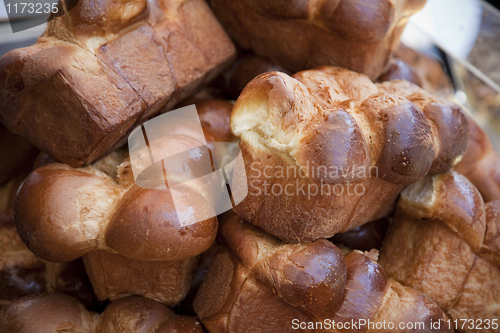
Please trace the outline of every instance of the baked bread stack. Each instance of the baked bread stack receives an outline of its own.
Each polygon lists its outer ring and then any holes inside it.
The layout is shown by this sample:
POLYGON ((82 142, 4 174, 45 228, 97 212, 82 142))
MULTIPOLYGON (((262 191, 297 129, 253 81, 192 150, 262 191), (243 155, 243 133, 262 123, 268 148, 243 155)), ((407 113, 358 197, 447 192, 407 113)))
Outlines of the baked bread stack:
MULTIPOLYGON (((213 211, 210 193, 205 193, 208 188, 203 182, 176 185, 175 190, 165 186, 165 181, 145 166, 131 165, 131 158, 123 150, 118 150, 89 166, 74 169, 66 165, 55 163, 43 166, 32 172, 24 182, 18 192, 14 209, 17 228, 21 237, 31 251, 46 260, 64 262, 83 257, 94 290, 100 300, 112 300, 130 295, 140 295, 173 306, 177 304, 186 296, 199 255, 210 247, 217 234, 217 220, 213 211), (183 225, 179 215, 191 212, 194 206, 195 224, 183 225), (145 181, 136 183, 134 175, 138 167, 149 174, 145 181), (174 202, 174 192, 181 201, 174 202), (204 219, 205 214, 213 217, 204 219)), ((156 141, 149 141, 149 147, 170 156, 195 142, 194 146, 203 146, 200 140, 221 141, 230 138, 228 117, 224 123, 224 115, 228 115, 228 105, 223 102, 212 101, 199 106, 205 138, 196 137, 196 123, 176 124, 175 132, 156 141)), ((178 161, 180 168, 168 176, 182 181, 183 177, 196 175, 200 172, 198 164, 204 152, 200 151, 201 155, 191 154, 178 161)))
MULTIPOLYGON (((233 45, 203 0, 187 0, 183 1, 165 0, 154 1, 138 0, 125 2, 109 0, 96 3, 89 0, 80 0, 72 10, 50 21, 45 32, 35 45, 7 53, 0 61, 0 119, 8 129, 23 136, 40 149, 59 161, 75 167, 90 163, 109 152, 123 141, 129 130, 165 109, 169 109, 219 73, 231 60, 236 52, 233 45)), ((65 0, 61 0, 60 12, 65 8, 65 0)))
POLYGON ((10 52, 0 60, 0 120, 9 130, 19 133, 42 151, 33 168, 32 146, 10 144, 12 133, 0 130, 0 154, 10 162, 0 165, 0 210, 0 258, 0 332, 203 332, 408 332, 499 331, 492 320, 500 316, 498 218, 496 156, 486 135, 458 106, 446 99, 446 80, 439 64, 399 45, 399 37, 409 16, 423 6, 424 0, 297 0, 289 1, 209 0, 215 15, 203 0, 81 1, 68 13, 65 0, 58 7, 65 14, 52 19, 36 45, 10 52), (237 148, 230 146, 239 140, 241 172, 235 172, 237 148), (465 328, 454 321, 474 320, 474 328, 465 328), (237 52, 222 25, 238 47, 238 59, 230 65, 237 52), (195 121, 194 102, 200 122, 195 121))

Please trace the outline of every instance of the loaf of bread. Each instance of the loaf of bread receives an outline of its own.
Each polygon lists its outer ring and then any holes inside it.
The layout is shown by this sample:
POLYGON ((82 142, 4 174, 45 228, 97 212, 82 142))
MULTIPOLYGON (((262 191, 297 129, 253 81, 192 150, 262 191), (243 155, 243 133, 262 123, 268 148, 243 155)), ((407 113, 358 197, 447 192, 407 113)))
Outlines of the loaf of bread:
POLYGON ((477 189, 462 175, 454 171, 438 175, 429 176, 417 183, 409 186, 402 191, 392 223, 381 250, 380 262, 388 276, 407 286, 415 288, 436 302, 448 315, 453 320, 458 320, 458 332, 499 332, 491 320, 500 318, 500 225, 500 201, 493 201, 485 205, 477 189), (479 325, 463 325, 462 319, 474 320, 479 325))
POLYGON ((327 0, 323 1, 309 0, 277 1, 257 0, 210 0, 209 2, 218 19, 240 48, 253 50, 256 54, 267 57, 294 72, 322 65, 335 65, 366 74, 374 80, 381 74, 390 58, 392 52, 398 47, 400 37, 409 17, 423 7, 425 0, 363 0, 359 1, 343 0, 327 0))
POLYGON ((240 146, 245 164, 249 195, 233 210, 247 221, 288 242, 299 242, 331 237, 336 234, 389 215, 400 191, 404 186, 416 182, 429 173, 433 174, 445 172, 460 161, 466 151, 469 133, 468 122, 460 107, 444 99, 431 95, 415 85, 405 81, 393 81, 375 85, 367 76, 335 67, 323 67, 298 73, 291 77, 280 72, 270 72, 259 76, 249 83, 235 104, 231 118, 231 127, 234 134, 241 139, 240 146))
POLYGON ((25 297, 11 304, 0 312, 0 333, 48 333, 63 332, 104 333, 130 332, 139 333, 201 333, 205 332, 202 325, 196 318, 176 315, 174 311, 164 305, 149 299, 137 296, 131 296, 110 303, 101 315, 86 310, 81 303, 72 298, 62 294, 52 293, 51 294, 35 295, 25 297))
POLYGON ((50 21, 45 32, 33 46, 11 51, 0 60, 0 119, 8 129, 23 136, 40 149, 57 160, 75 167, 90 163, 109 152, 112 148, 124 143, 123 139, 129 130, 162 110, 167 110, 215 76, 231 61, 236 52, 233 45, 203 0, 136 0, 129 2, 80 0, 71 11, 50 21))
POLYGON ((450 331, 446 329, 436 330, 430 329, 430 324, 447 318, 435 303, 412 288, 402 286, 395 281, 387 279, 384 272, 376 262, 377 251, 367 252, 352 251, 345 258, 341 251, 326 239, 304 244, 286 244, 236 216, 221 225, 221 237, 224 245, 217 255, 214 262, 200 288, 194 302, 194 309, 209 332, 295 332, 301 323, 319 322, 323 326, 303 327, 301 331, 314 332, 338 332, 328 327, 333 322, 351 325, 355 321, 357 329, 349 328, 357 332, 400 332, 397 326, 400 322, 422 321, 425 325, 418 332, 450 331), (369 321, 378 328, 383 321, 395 323, 395 327, 379 330, 367 326, 369 321), (359 322, 365 320, 365 325, 360 327, 359 322))
POLYGON ((500 200, 500 157, 497 152, 493 149, 491 141, 489 137, 474 119, 469 117, 470 136, 469 145, 465 155, 463 159, 454 169, 458 172, 466 176, 474 185, 479 191, 486 202, 500 200))
MULTIPOLYGON (((147 186, 140 184, 133 168, 148 168, 138 165, 132 166, 130 158, 125 152, 118 150, 89 166, 75 169, 66 165, 55 163, 43 166, 32 172, 24 182, 16 196, 15 209, 16 225, 21 237, 31 251, 47 261, 68 261, 82 257, 95 292, 100 300, 120 298, 129 295, 141 295, 173 306, 184 298, 190 286, 193 271, 197 263, 197 256, 209 248, 216 236, 217 222, 210 200, 217 200, 202 181, 182 183, 185 177, 196 175, 199 171, 198 166, 204 153, 184 155, 168 178, 181 182, 171 191, 163 179, 146 179, 147 186), (182 225, 179 216, 187 215, 195 217, 199 223, 182 225), (180 201, 173 202, 174 193, 180 201), (197 215, 211 217, 197 219, 197 215)), ((198 106, 203 138, 196 137, 196 123, 175 123, 175 133, 163 136, 157 141, 150 140, 148 147, 170 156, 190 145, 201 146, 203 140, 215 142, 231 139, 229 124, 230 103, 213 101, 198 106)))

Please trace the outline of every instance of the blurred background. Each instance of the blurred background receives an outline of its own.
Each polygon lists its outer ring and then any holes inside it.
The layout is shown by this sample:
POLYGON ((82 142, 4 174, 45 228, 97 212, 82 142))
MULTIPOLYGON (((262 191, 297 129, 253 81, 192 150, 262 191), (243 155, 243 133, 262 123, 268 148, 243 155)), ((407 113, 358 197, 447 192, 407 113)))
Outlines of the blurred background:
POLYGON ((496 150, 500 152, 500 14, 498 2, 493 1, 467 0, 428 0, 426 5, 422 11, 412 17, 401 38, 402 43, 425 54, 435 57, 442 61, 448 74, 452 79, 454 87, 454 95, 449 97, 459 104, 476 119, 489 134, 496 150))

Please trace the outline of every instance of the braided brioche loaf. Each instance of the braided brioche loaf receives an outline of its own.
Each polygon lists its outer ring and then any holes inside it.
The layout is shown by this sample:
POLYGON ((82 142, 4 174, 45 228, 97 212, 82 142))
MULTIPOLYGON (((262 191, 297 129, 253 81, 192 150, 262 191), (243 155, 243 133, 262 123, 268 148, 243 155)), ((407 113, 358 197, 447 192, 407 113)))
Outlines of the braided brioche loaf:
POLYGON ((249 191, 248 196, 233 210, 246 220, 288 242, 310 241, 331 236, 388 215, 393 208, 397 195, 404 186, 416 182, 428 173, 434 174, 446 171, 460 161, 467 147, 469 130, 467 121, 459 106, 433 95, 406 81, 394 81, 376 85, 367 76, 335 67, 322 67, 317 69, 297 73, 291 77, 283 73, 273 72, 262 74, 249 83, 235 104, 231 119, 231 127, 234 134, 241 139, 240 146, 244 158, 249 191))
MULTIPOLYGON (((325 239, 305 244, 285 244, 261 230, 242 221, 237 215, 221 225, 221 235, 224 247, 218 254, 199 290, 194 302, 195 311, 209 332, 293 332, 294 320, 298 322, 323 322, 327 319, 350 324, 365 320, 365 326, 344 327, 359 332, 400 332, 397 326, 392 329, 379 330, 367 327, 368 320, 378 327, 381 322, 424 322, 425 326, 419 332, 431 332, 430 323, 447 319, 436 304, 414 289, 400 285, 397 281, 387 279, 384 272, 376 262, 377 251, 364 254, 358 251, 351 252, 345 257, 339 249, 325 239)), ((334 332, 325 325, 320 329, 301 328, 303 332, 334 332)), ((448 331, 444 329, 435 331, 448 331)))
POLYGON ((394 219, 382 246, 380 262, 389 277, 393 278, 403 284, 417 289, 435 301, 451 318, 459 321, 458 331, 467 332, 498 332, 498 325, 495 329, 491 319, 500 318, 500 239, 500 201, 494 201, 485 205, 477 189, 463 176, 454 171, 428 177, 402 191, 397 207, 394 219), (460 319, 481 320, 482 325, 471 325, 476 329, 470 329, 469 322, 464 327, 460 319), (486 326, 486 319, 490 320, 490 324, 486 326))
POLYGON ((265 56, 295 72, 323 65, 335 65, 366 74, 372 79, 376 79, 384 69, 393 51, 398 47, 399 39, 409 17, 423 7, 425 0, 364 0, 360 1, 340 0, 296 0, 292 1, 282 0, 277 1, 255 0, 210 0, 211 7, 223 26, 242 49, 251 49, 258 55, 265 56))
MULTIPOLYGON (((28 176, 18 192, 15 204, 15 215, 17 228, 21 237, 32 252, 49 261, 70 261, 82 256, 94 290, 100 300, 117 298, 137 294, 172 305, 177 304, 187 293, 198 256, 213 243, 217 230, 217 221, 211 204, 207 198, 211 198, 210 188, 206 188, 203 183, 178 184, 172 191, 167 187, 162 175, 160 183, 152 181, 153 186, 140 186, 134 180, 130 158, 123 151, 116 151, 91 165, 83 168, 74 169, 66 165, 55 163, 38 168, 28 176), (193 214, 198 223, 182 226, 179 216, 193 214), (174 190, 180 201, 173 203, 174 190), (213 217, 196 219, 198 215, 213 217)), ((231 109, 222 102, 207 103, 199 108, 203 127, 207 141, 220 141, 230 136, 229 126, 219 119, 231 109)), ((158 141, 150 141, 150 147, 161 151, 169 156, 189 145, 201 146, 204 139, 189 135, 197 131, 195 123, 175 124, 175 132, 163 137, 158 141)), ((180 178, 197 174, 202 153, 186 155, 177 165, 183 172, 168 175, 180 178)))
POLYGON ((206 332, 196 318, 176 315, 173 310, 152 300, 137 296, 130 296, 110 303, 101 315, 87 311, 79 302, 65 295, 53 293, 38 296, 32 295, 19 300, 4 308, 0 314, 0 331, 4 333, 46 333, 63 332, 104 333, 130 332, 141 333, 201 333, 206 332))
POLYGON ((71 11, 49 22, 45 34, 32 46, 11 51, 0 60, 0 119, 10 130, 23 136, 43 151, 60 161, 74 167, 89 163, 109 152, 129 130, 157 113, 164 108, 170 108, 194 91, 199 86, 214 77, 236 53, 233 45, 203 0, 167 0, 101 1, 81 0, 71 11))

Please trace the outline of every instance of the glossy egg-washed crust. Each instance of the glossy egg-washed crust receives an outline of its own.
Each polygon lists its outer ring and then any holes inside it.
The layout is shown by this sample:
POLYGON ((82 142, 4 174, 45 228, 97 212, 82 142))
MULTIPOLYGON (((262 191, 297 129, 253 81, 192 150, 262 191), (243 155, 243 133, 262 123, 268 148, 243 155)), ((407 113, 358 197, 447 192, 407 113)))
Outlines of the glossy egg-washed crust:
MULTIPOLYGON (((21 238, 32 252, 44 259, 52 261, 69 261, 82 257, 95 292, 100 300, 117 298, 137 294, 174 305, 186 295, 197 260, 197 256, 210 247, 217 233, 217 218, 213 217, 184 227, 180 225, 176 212, 195 207, 194 213, 214 212, 206 198, 210 197, 203 186, 178 184, 175 189, 182 199, 175 206, 169 189, 153 189, 140 186, 135 182, 129 157, 124 151, 118 150, 89 166, 75 169, 63 164, 53 163, 38 168, 29 175, 17 193, 14 208, 16 226, 21 238)), ((227 122, 231 104, 220 101, 203 103, 199 108, 206 139, 221 141, 230 135, 228 124, 221 126, 219 116, 226 114, 227 122)), ((200 125, 187 123, 176 126, 177 132, 149 144, 173 154, 187 143, 196 142, 202 146, 201 139, 190 136, 200 125)), ((195 175, 199 166, 197 156, 187 156, 181 162, 184 171, 195 175)), ((172 173, 172 177, 185 176, 172 173)), ((165 180, 160 183, 165 186, 165 180)))
POLYGON ((155 301, 137 296, 130 296, 110 303, 101 315, 86 310, 81 303, 70 297, 56 293, 51 294, 30 295, 11 304, 0 312, 0 331, 4 333, 43 333, 66 332, 105 333, 130 332, 143 333, 201 333, 206 332, 197 318, 177 315, 168 307, 155 301))
POLYGON ((289 0, 270 1, 266 0, 209 0, 211 7, 223 26, 240 48, 253 50, 256 54, 267 57, 294 72, 322 65, 333 65, 350 69, 365 74, 375 79, 381 74, 390 58, 392 52, 398 47, 401 34, 409 17, 421 9, 427 1, 423 0, 289 0))
MULTIPOLYGON (((415 288, 435 301, 448 315, 452 320, 465 318, 473 320, 480 320, 500 318, 500 309, 498 305, 500 301, 500 201, 493 201, 485 204, 479 192, 467 178, 453 170, 446 173, 427 177, 419 182, 406 188, 401 194, 393 221, 382 246, 380 262, 389 277, 393 278, 403 284, 415 288)), ((494 326, 488 326, 484 324, 460 328, 465 332, 499 332, 494 326)))
POLYGON ((45 32, 34 45, 9 52, 0 61, 0 119, 8 129, 25 137, 40 149, 59 161, 75 167, 92 162, 123 143, 122 138, 132 128, 158 113, 163 108, 171 108, 178 102, 192 93, 195 89, 215 76, 231 61, 236 52, 233 45, 203 0, 144 0, 124 1, 102 0, 98 1, 80 0, 71 11, 50 21, 45 32))
MULTIPOLYGON (((420 332, 431 332, 430 322, 448 319, 435 303, 414 289, 407 287, 387 278, 382 268, 376 262, 376 250, 369 253, 354 251, 345 256, 336 246, 324 239, 304 244, 286 244, 235 216, 221 226, 221 236, 224 245, 218 253, 199 290, 194 302, 194 309, 209 332, 293 332, 291 320, 296 319, 302 322, 315 322, 327 319, 337 322, 357 322, 361 319, 378 323, 391 321, 395 323, 414 321, 425 322, 425 328, 420 332)), ((371 332, 366 326, 356 332, 371 332)), ((320 329, 304 331, 324 332, 320 329)), ((386 332, 399 332, 397 328, 386 332)), ((445 328, 437 331, 448 332, 445 328)))
POLYGON ((394 81, 374 85, 367 76, 335 67, 321 67, 316 69, 300 72, 292 76, 277 72, 261 74, 248 84, 238 99, 232 112, 231 125, 233 133, 241 139, 240 145, 245 163, 249 194, 235 209, 236 213, 274 235, 288 242, 311 241, 320 238, 326 238, 389 214, 399 192, 404 186, 418 181, 426 175, 444 172, 458 163, 465 153, 468 143, 469 125, 460 107, 447 100, 431 95, 415 85, 405 81, 394 81), (318 189, 316 193, 307 190, 314 185, 318 189))

